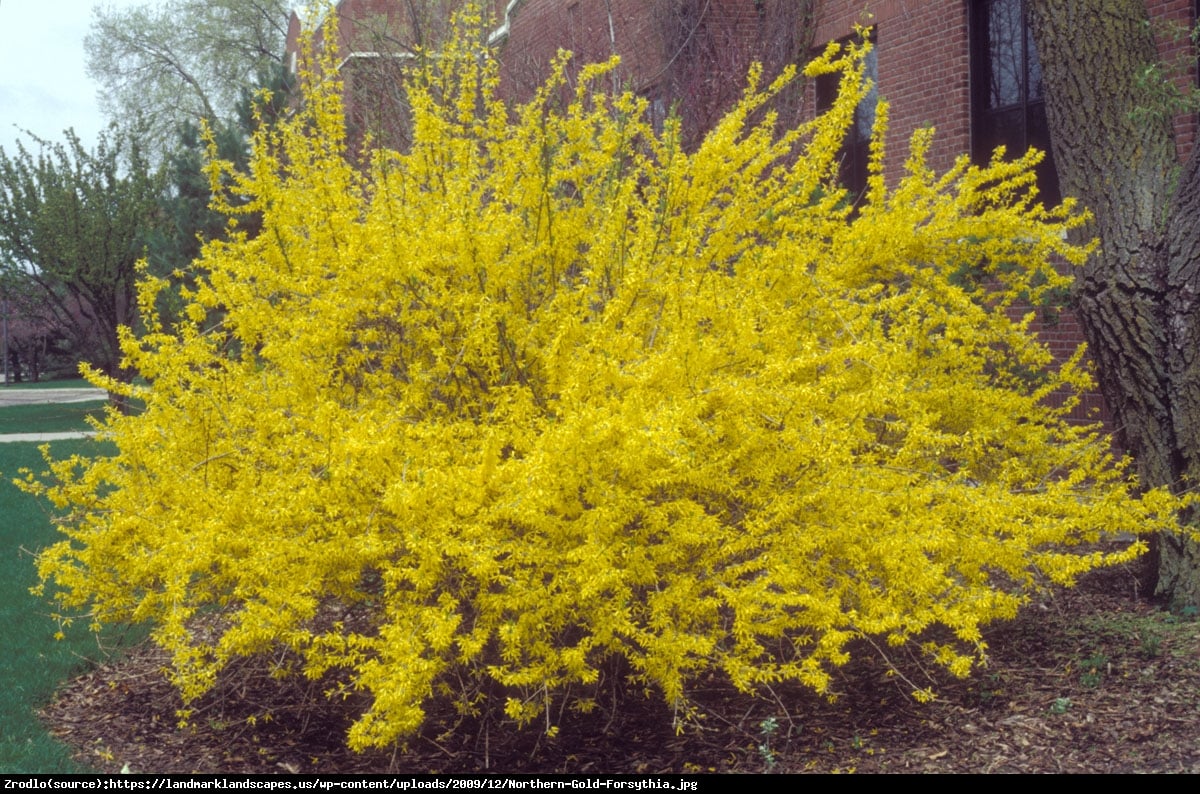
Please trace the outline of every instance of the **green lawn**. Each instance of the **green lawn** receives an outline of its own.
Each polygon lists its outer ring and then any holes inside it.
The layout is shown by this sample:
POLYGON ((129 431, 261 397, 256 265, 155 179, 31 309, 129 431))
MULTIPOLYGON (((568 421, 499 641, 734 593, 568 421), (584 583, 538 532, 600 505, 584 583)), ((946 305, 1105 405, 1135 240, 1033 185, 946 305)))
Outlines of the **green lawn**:
POLYGON ((0 434, 36 432, 59 432, 91 429, 84 417, 91 416, 102 418, 104 413, 105 400, 76 403, 20 405, 0 408, 0 434))
MULTIPOLYGON (((36 709, 48 702, 59 683, 106 655, 86 625, 77 624, 66 628, 64 640, 54 640, 59 626, 50 616, 51 606, 46 599, 35 597, 28 591, 38 582, 33 559, 37 551, 58 539, 48 513, 49 505, 23 493, 11 483, 23 467, 39 472, 46 468, 36 443, 0 443, 0 626, 5 650, 0 657, 0 773, 88 772, 72 762, 65 747, 48 735, 36 717, 36 709)), ((103 402, 59 405, 7 407, 0 409, 0 433, 41 432, 86 429, 84 414, 100 412, 103 402)), ((88 439, 55 442, 52 447, 55 456, 95 453, 98 443, 88 439)), ((104 646, 120 645, 113 637, 105 637, 104 646)))
POLYGON ((11 383, 7 385, 3 385, 2 375, 0 375, 0 389, 12 389, 19 390, 42 389, 81 388, 89 388, 93 385, 81 378, 50 380, 45 380, 34 383, 25 382, 19 383, 11 383))

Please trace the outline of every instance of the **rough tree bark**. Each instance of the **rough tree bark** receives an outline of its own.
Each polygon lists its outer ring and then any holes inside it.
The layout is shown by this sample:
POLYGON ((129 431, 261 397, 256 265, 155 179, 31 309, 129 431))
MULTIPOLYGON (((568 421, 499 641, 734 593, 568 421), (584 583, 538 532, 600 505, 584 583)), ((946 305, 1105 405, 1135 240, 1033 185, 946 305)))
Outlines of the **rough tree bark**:
MULTIPOLYGON (((1157 62, 1158 53, 1144 0, 1031 0, 1028 5, 1029 21, 1041 62, 1053 151, 1064 194, 1078 197, 1095 215, 1091 230, 1102 246, 1077 276, 1074 300, 1097 370, 1101 389, 1113 412, 1120 439, 1135 459, 1139 475, 1148 486, 1166 485, 1177 491, 1195 487, 1200 481, 1200 167, 1195 148, 1185 165, 1178 160, 1171 114, 1156 107, 1144 78, 1146 67, 1157 62)), ((1177 535, 1162 538, 1152 554, 1149 579, 1157 593, 1179 604, 1200 604, 1200 545, 1177 535)))

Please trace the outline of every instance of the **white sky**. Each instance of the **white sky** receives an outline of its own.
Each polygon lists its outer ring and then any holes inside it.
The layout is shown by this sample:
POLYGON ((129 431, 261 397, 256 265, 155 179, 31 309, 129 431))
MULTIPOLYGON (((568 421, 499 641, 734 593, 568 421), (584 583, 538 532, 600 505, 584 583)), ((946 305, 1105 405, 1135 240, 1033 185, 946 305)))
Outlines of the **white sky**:
MULTIPOLYGON (((10 155, 15 154, 18 137, 29 145, 29 140, 19 129, 26 129, 38 136, 53 141, 62 141, 64 128, 73 127, 88 149, 94 145, 97 133, 107 125, 96 102, 96 87, 86 76, 83 42, 96 0, 0 0, 0 146, 10 155)), ((139 4, 142 0, 105 0, 105 4, 120 7, 139 4)))

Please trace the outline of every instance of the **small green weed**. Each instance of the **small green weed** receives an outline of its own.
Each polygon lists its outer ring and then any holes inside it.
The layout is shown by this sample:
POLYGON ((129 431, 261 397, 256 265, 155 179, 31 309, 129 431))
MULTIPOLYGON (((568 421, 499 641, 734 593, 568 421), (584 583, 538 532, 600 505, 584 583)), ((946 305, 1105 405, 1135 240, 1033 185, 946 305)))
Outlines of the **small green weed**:
POLYGON ((997 697, 1003 693, 1003 682, 1000 675, 996 673, 990 673, 983 676, 980 681, 978 689, 978 698, 980 705, 987 705, 992 703, 997 697))
POLYGON ((1087 688, 1095 688, 1099 686, 1103 679, 1103 671, 1109 663, 1109 658, 1103 654, 1097 653, 1092 656, 1084 660, 1080 664, 1080 683, 1087 688))
POLYGON ((760 722, 759 725, 762 740, 758 746, 758 751, 768 770, 773 769, 777 762, 777 755, 771 746, 771 741, 772 737, 777 731, 779 727, 777 720, 772 716, 760 722))
POLYGON ((1156 658, 1162 654, 1162 637, 1160 633, 1148 628, 1138 634, 1140 644, 1139 653, 1143 658, 1148 659, 1156 658))

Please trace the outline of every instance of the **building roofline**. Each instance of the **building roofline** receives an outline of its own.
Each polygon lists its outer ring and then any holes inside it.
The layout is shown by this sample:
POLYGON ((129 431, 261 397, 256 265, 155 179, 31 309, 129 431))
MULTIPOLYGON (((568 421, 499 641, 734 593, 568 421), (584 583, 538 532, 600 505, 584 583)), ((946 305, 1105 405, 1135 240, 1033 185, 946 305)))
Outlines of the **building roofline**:
POLYGON ((340 71, 346 64, 352 60, 367 59, 381 59, 388 58, 402 60, 412 59, 416 56, 412 53, 408 52, 390 53, 374 51, 353 51, 344 56, 337 64, 336 69, 340 71))
POLYGON ((501 24, 489 34, 487 41, 489 46, 498 46, 504 43, 510 35, 512 18, 524 0, 509 0, 504 12, 504 18, 501 24))

